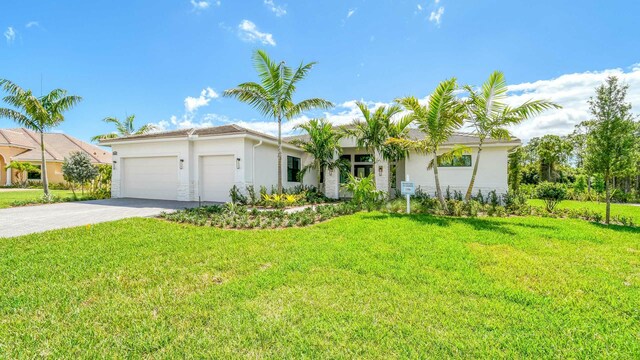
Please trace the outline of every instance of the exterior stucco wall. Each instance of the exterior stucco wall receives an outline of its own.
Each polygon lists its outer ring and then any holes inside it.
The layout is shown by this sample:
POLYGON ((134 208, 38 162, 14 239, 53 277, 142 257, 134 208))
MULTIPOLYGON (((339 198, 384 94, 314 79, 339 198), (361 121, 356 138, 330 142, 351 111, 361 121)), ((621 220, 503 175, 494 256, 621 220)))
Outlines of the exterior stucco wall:
MULTIPOLYGON (((253 182, 255 188, 258 189, 264 185, 269 191, 272 185, 277 187, 277 145, 263 142, 263 144, 255 148, 255 178, 253 182)), ((287 181, 287 156, 293 156, 301 159, 301 168, 312 161, 312 157, 299 150, 295 150, 287 148, 283 148, 282 157, 282 173, 283 187, 286 189, 301 185, 301 182, 291 182, 287 181)), ((309 171, 304 176, 302 184, 317 186, 317 173, 314 171, 309 171)))
POLYGON ((162 156, 176 156, 184 161, 182 170, 176 165, 176 172, 178 172, 178 200, 185 201, 190 201, 190 174, 189 149, 189 145, 187 141, 158 141, 132 144, 116 144, 112 145, 113 156, 112 181, 112 197, 117 198, 122 197, 121 191, 122 177, 122 168, 123 160, 127 158, 153 157, 162 156))
MULTIPOLYGON (((482 152, 478 171, 473 191, 474 196, 480 189, 486 197, 489 191, 495 190, 499 194, 506 193, 508 188, 507 181, 507 165, 509 148, 505 147, 485 147, 482 152)), ((435 192, 435 182, 433 170, 427 170, 427 165, 432 159, 432 155, 414 154, 404 162, 404 173, 409 175, 411 180, 424 191, 434 195, 435 192)), ((472 149, 472 167, 438 167, 442 191, 445 192, 448 185, 452 193, 455 190, 465 193, 470 181, 477 154, 477 148, 472 149)))

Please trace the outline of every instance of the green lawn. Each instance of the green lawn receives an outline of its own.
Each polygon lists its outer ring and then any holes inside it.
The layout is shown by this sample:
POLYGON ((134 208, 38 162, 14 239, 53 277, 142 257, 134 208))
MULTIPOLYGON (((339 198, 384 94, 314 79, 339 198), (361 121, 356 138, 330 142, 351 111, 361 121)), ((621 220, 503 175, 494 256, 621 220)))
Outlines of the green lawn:
MULTIPOLYGON (((13 191, 11 190, 4 190, 0 191, 0 208, 6 208, 11 206, 14 201, 23 201, 39 199, 43 196, 43 189, 30 189, 28 190, 13 191)), ((62 197, 69 197, 73 195, 72 190, 50 190, 52 195, 62 197)))
POLYGON ((111 358, 128 357, 171 358, 193 357, 290 358, 294 357, 357 358, 529 357, 534 358, 640 358, 640 228, 608 227, 583 221, 543 218, 489 218, 473 219, 363 213, 336 219, 307 228, 279 230, 236 231, 176 224, 154 219, 134 219, 41 234, 0 240, 0 358, 63 357, 111 358))
MULTIPOLYGON (((618 215, 631 217, 636 225, 640 225, 640 205, 626 204, 611 204, 611 216, 618 215)), ((594 211, 599 211, 604 216, 606 208, 606 204, 603 202, 589 202, 566 200, 558 204, 558 208, 578 209, 587 208, 594 211)), ((544 202, 541 200, 533 199, 528 202, 534 206, 544 207, 544 202)))

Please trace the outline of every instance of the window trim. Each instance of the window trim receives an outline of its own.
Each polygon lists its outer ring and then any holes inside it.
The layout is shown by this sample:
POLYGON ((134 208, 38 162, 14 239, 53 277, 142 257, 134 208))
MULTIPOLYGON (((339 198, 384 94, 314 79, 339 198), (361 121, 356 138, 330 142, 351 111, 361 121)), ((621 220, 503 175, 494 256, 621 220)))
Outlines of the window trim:
POLYGON ((295 156, 287 155, 287 182, 297 182, 297 183, 301 182, 299 178, 299 174, 301 170, 302 166, 301 158, 295 156), (297 169, 295 165, 297 159, 297 169), (291 160, 291 167, 290 164, 290 158, 291 160), (293 180, 290 179, 293 178, 293 180))

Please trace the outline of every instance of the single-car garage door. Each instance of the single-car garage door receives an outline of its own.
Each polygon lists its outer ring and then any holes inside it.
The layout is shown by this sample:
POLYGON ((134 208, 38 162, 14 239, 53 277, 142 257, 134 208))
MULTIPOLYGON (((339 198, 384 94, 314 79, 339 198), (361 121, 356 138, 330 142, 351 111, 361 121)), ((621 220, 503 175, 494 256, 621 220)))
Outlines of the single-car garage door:
POLYGON ((225 202, 229 201, 229 192, 235 183, 235 163, 234 156, 228 155, 219 155, 215 156, 204 156, 200 157, 200 196, 203 201, 225 202))
POLYGON ((122 161, 122 169, 121 173, 122 181, 122 197, 153 199, 176 200, 178 187, 178 168, 177 157, 173 156, 158 157, 124 158, 122 161))

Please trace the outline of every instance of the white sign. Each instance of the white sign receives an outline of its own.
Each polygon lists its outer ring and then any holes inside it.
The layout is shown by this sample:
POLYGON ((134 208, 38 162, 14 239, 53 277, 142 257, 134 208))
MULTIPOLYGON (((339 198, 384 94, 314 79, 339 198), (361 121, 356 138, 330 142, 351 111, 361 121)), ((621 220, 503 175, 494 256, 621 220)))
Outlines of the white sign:
POLYGON ((401 194, 404 195, 415 195, 415 185, 413 182, 403 181, 401 183, 401 194))

